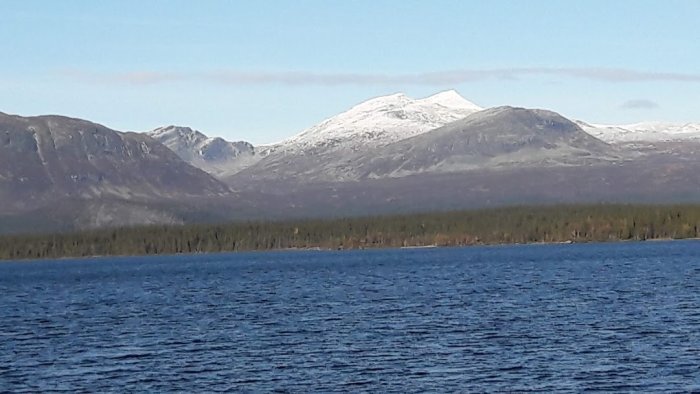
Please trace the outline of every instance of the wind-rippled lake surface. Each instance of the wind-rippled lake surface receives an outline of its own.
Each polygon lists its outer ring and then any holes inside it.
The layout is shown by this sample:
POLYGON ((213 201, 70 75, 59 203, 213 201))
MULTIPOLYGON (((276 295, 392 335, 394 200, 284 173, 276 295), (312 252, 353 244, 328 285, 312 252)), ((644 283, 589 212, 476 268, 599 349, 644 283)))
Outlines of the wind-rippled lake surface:
POLYGON ((570 245, 546 245, 338 252, 282 252, 43 261, 0 264, 0 391, 26 392, 67 391, 264 391, 301 392, 361 391, 384 392, 463 391, 692 391, 700 389, 700 241, 570 245))

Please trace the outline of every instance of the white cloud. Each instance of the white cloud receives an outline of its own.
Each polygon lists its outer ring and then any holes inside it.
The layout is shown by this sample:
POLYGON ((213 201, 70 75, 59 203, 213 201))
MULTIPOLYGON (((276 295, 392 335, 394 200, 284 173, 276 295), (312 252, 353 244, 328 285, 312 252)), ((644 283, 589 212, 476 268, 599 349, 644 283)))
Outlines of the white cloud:
POLYGON ((645 99, 635 99, 626 101, 620 105, 620 108, 625 109, 637 110, 638 109, 655 109, 659 107, 658 103, 651 100, 645 99))
POLYGON ((197 72, 177 72, 137 71, 118 73, 100 73, 76 70, 62 71, 61 75, 87 83, 145 85, 190 81, 196 81, 215 84, 242 85, 262 85, 319 86, 355 85, 366 86, 393 85, 414 85, 453 86, 461 83, 493 79, 504 80, 516 80, 533 76, 552 76, 614 83, 651 82, 700 82, 700 74, 665 72, 653 72, 612 68, 558 68, 535 67, 531 68, 469 69, 404 74, 358 73, 324 73, 297 71, 281 71, 275 72, 226 70, 197 72))

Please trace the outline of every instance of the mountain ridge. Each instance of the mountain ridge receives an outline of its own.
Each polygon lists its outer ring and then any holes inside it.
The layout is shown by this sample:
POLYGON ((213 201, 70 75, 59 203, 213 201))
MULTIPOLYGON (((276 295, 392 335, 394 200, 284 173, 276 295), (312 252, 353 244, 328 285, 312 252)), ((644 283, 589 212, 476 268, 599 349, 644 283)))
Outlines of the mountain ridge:
POLYGON ((0 232, 44 228, 64 229, 164 223, 363 215, 538 203, 628 201, 641 202, 696 201, 700 191, 699 143, 693 141, 693 123, 669 131, 667 123, 643 123, 628 126, 617 134, 671 135, 682 139, 645 142, 621 142, 616 133, 596 139, 592 124, 570 120, 552 111, 505 106, 482 109, 451 90, 415 100, 401 93, 369 99, 292 137, 291 146, 254 146, 246 142, 231 142, 182 126, 165 126, 146 133, 120 132, 89 121, 57 115, 25 117, 0 113, 0 232))
MULTIPOLYGON (((166 141, 159 139, 190 163, 222 179, 227 180, 250 167, 267 163, 270 171, 276 171, 295 156, 303 155, 316 157, 335 155, 339 162, 346 162, 356 153, 370 150, 429 132, 475 113, 493 108, 483 108, 466 99, 454 90, 447 90, 419 99, 414 99, 401 92, 372 98, 361 102, 298 133, 277 143, 254 146, 246 142, 228 142, 221 139, 220 144, 246 144, 242 154, 232 153, 228 158, 218 161, 200 159, 199 147, 186 147, 187 143, 166 141)), ((599 125, 578 120, 574 122, 588 134, 609 144, 634 144, 648 148, 655 148, 657 144, 700 140, 700 123, 639 122, 627 125, 599 125)), ((217 139, 198 132, 203 140, 217 139)), ((322 166, 322 159, 309 159, 322 166)))
POLYGON ((581 121, 576 121, 585 131, 599 139, 612 143, 648 143, 661 142, 684 141, 690 140, 695 141, 700 141, 700 123, 695 123, 691 122, 681 123, 650 121, 619 125, 609 125, 593 124, 581 121))
MULTIPOLYGON (((0 114, 0 214, 9 215, 51 208, 57 212, 65 209, 68 201, 82 202, 83 210, 70 208, 83 216, 94 218, 109 211, 112 222, 127 225, 134 221, 120 221, 129 217, 120 202, 128 201, 131 206, 141 203, 143 216, 134 218, 141 224, 150 223, 149 217, 158 222, 160 218, 170 223, 170 215, 159 209, 148 208, 168 200, 179 200, 197 197, 215 197, 231 193, 227 186, 203 171, 184 162, 169 149, 142 133, 119 132, 86 120, 54 115, 23 117, 16 115, 0 114), (108 201, 111 208, 104 204, 94 206, 88 202, 108 201)), ((80 217, 68 215, 66 220, 74 220, 79 227, 80 217)))
POLYGON ((479 111, 438 128, 388 144, 369 147, 361 151, 352 151, 341 157, 335 150, 329 153, 312 155, 288 154, 268 157, 235 175, 228 181, 232 184, 240 184, 250 180, 295 179, 299 182, 318 181, 356 181, 368 178, 374 179, 402 177, 425 173, 439 173, 484 170, 511 166, 536 165, 544 166, 561 165, 577 165, 615 162, 624 158, 616 149, 588 134, 575 124, 562 116, 550 111, 503 106, 479 111))

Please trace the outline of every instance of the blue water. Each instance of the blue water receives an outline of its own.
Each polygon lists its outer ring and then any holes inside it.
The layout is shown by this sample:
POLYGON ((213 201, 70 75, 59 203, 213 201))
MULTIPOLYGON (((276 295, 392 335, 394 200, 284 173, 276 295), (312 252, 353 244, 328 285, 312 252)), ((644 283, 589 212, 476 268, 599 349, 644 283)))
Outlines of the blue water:
POLYGON ((0 391, 190 391, 286 391, 299 392, 361 391, 384 392, 466 391, 618 391, 691 391, 700 389, 700 241, 643 243, 488 247, 340 252, 284 252, 96 259, 0 263, 0 391))

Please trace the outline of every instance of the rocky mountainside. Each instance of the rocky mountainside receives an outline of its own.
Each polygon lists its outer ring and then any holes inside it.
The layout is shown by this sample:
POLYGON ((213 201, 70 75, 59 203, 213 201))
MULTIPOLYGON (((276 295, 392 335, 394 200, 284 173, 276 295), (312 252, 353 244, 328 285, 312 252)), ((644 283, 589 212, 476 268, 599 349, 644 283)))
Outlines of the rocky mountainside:
MULTIPOLYGON (((98 206, 89 202, 110 202, 112 207, 119 206, 118 202, 126 201, 133 207, 135 202, 154 204, 191 198, 223 196, 230 192, 228 187, 204 172, 187 164, 165 146, 140 133, 122 133, 88 121, 57 116, 22 117, 0 113, 0 216, 49 208, 53 211, 61 211, 71 202, 84 201, 80 205, 86 208, 95 207, 95 214, 110 212, 102 216, 117 224, 124 216, 104 203, 98 206)), ((170 213, 154 210, 142 210, 136 221, 130 220, 123 224, 176 221, 170 213)), ((96 222, 103 222, 86 212, 82 212, 96 222)))
POLYGON ((157 128, 147 134, 175 152, 181 158, 192 165, 216 176, 226 176, 248 166, 257 160, 255 149, 252 144, 244 141, 230 142, 218 137, 211 138, 190 127, 171 126, 157 128))

